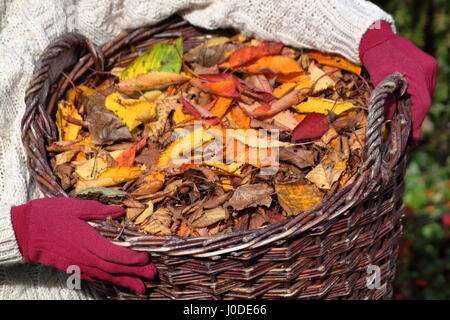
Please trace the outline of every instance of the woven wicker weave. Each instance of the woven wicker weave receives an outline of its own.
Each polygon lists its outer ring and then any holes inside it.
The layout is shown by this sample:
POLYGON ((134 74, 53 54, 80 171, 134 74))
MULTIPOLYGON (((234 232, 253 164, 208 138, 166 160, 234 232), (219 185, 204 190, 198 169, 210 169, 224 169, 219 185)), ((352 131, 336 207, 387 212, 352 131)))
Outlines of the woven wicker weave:
MULTIPOLYGON (((404 187, 405 151, 410 131, 409 101, 402 97, 406 90, 406 80, 399 74, 393 74, 384 80, 373 92, 370 99, 366 134, 365 161, 355 182, 306 212, 271 225, 263 229, 242 231, 218 236, 186 238, 171 236, 152 236, 118 228, 99 221, 92 223, 102 234, 119 244, 137 250, 148 251, 159 270, 159 279, 148 283, 147 295, 141 296, 117 289, 111 298, 134 299, 266 299, 281 298, 304 299, 372 299, 389 298, 392 293, 391 283, 395 274, 399 238, 402 229, 401 220, 403 208, 402 195, 404 187), (381 134, 386 97, 395 92, 399 98, 395 117, 391 124, 389 137, 382 141, 381 134), (368 268, 371 264, 380 267, 380 287, 371 289, 367 286, 368 268)), ((54 41, 44 52, 36 66, 34 76, 26 93, 26 110, 22 123, 22 139, 28 154, 28 167, 42 192, 48 197, 67 196, 52 171, 45 147, 57 139, 54 117, 57 101, 63 97, 71 81, 77 84, 96 85, 102 81, 102 71, 127 64, 154 43, 162 39, 183 36, 186 51, 200 43, 195 37, 206 33, 175 17, 156 25, 123 32, 115 39, 99 48, 80 34, 67 34, 54 41)))

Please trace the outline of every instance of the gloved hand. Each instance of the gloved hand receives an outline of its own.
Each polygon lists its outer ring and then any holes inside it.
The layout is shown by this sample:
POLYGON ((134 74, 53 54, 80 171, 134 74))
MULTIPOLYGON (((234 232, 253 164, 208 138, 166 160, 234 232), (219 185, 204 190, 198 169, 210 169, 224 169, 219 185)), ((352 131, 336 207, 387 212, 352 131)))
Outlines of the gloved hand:
MULTIPOLYGON (((385 77, 394 72, 399 72, 405 75, 408 81, 408 92, 411 96, 412 104, 412 141, 415 145, 419 141, 422 123, 432 103, 432 98, 436 85, 438 66, 437 61, 431 56, 417 48, 412 42, 393 33, 392 29, 387 22, 382 21, 377 23, 370 29, 366 32, 361 41, 359 48, 361 61, 368 71, 375 86, 382 81, 385 77)), ((386 109, 386 117, 392 119, 395 109, 395 102, 392 98, 386 109)))
POLYGON ((77 265, 80 269, 82 279, 94 281, 104 281, 113 283, 120 286, 132 289, 141 294, 146 290, 140 277, 150 279, 154 278, 157 269, 149 262, 149 254, 142 252, 137 252, 113 244, 100 235, 97 231, 83 220, 104 219, 110 216, 114 218, 121 216, 124 212, 124 208, 104 205, 96 201, 61 197, 62 198, 49 198, 33 200, 23 205, 17 206, 11 209, 12 222, 18 244, 24 260, 28 262, 36 262, 55 267, 65 272, 70 265, 77 265))

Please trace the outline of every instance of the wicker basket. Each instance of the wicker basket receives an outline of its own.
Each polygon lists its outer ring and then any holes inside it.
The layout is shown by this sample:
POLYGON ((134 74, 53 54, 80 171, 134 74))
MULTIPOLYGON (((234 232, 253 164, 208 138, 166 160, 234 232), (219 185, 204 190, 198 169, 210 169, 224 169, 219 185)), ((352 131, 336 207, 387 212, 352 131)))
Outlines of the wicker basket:
MULTIPOLYGON (((312 209, 262 229, 242 231, 218 236, 186 238, 171 236, 153 236, 111 226, 104 222, 94 221, 93 225, 106 237, 119 244, 130 248, 149 252, 159 271, 159 279, 148 283, 147 294, 142 297, 118 288, 109 298, 134 299, 360 299, 390 298, 392 294, 391 283, 395 275, 399 236, 402 230, 401 219, 403 208, 402 195, 404 187, 405 153, 410 130, 409 100, 403 97, 406 90, 406 80, 398 73, 387 78, 373 91, 369 105, 366 135, 365 161, 355 182, 341 190, 312 209), (397 113, 391 124, 388 139, 381 138, 385 99, 392 93, 398 93, 397 113), (379 266, 381 285, 375 288, 367 285, 368 269, 371 265, 379 266)), ((45 50, 37 64, 25 98, 26 110, 22 123, 22 139, 28 155, 28 167, 39 187, 47 197, 67 196, 51 169, 45 147, 57 139, 54 117, 57 101, 63 97, 71 82, 88 85, 98 85, 103 79, 102 71, 127 64, 154 43, 162 39, 183 36, 186 51, 200 43, 196 37, 207 32, 189 24, 176 16, 157 25, 126 31, 99 48, 83 36, 72 33, 60 37, 45 50)))

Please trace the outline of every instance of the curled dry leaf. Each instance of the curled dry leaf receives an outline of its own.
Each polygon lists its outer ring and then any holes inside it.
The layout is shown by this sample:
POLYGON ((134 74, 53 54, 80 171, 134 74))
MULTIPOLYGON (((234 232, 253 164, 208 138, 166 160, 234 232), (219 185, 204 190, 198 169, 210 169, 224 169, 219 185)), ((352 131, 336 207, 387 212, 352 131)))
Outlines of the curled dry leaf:
POLYGON ((228 213, 226 209, 220 206, 212 209, 206 210, 202 212, 201 216, 194 220, 191 225, 194 228, 204 228, 216 223, 227 218, 228 218, 228 213))
POLYGON ((246 208, 260 206, 264 206, 269 207, 272 202, 272 199, 270 195, 274 192, 273 188, 267 185, 263 184, 254 184, 252 185, 247 185, 238 187, 234 192, 228 203, 230 205, 236 210, 242 210, 246 208))
POLYGON ((86 121, 90 135, 93 144, 99 145, 110 144, 119 141, 128 140, 132 138, 131 134, 127 126, 112 112, 105 108, 105 97, 99 93, 94 94, 85 98, 83 103, 86 109, 87 116, 85 121, 86 121))
POLYGON ((148 175, 145 178, 144 182, 135 190, 131 193, 134 196, 140 196, 149 194, 153 194, 161 190, 164 184, 165 180, 165 179, 164 175, 159 172, 153 172, 148 175))
POLYGON ((332 165, 327 165, 321 163, 318 165, 306 175, 306 179, 307 179, 316 185, 319 189, 330 189, 334 182, 338 181, 341 175, 345 169, 345 167, 341 162, 334 166, 332 165))

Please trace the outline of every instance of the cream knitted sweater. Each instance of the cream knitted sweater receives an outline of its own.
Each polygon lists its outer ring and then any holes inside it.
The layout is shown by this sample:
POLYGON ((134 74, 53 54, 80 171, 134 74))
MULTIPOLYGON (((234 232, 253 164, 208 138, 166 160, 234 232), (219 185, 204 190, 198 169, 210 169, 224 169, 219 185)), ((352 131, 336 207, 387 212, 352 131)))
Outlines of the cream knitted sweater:
POLYGON ((209 29, 228 27, 238 29, 247 35, 263 40, 279 41, 291 46, 311 48, 340 54, 355 62, 359 62, 358 47, 361 37, 373 22, 383 20, 393 24, 392 17, 368 1, 360 0, 126 0, 93 1, 89 0, 69 1, 65 0, 41 1, 37 0, 0 0, 0 193, 0 299, 80 299, 99 298, 90 284, 84 283, 81 290, 68 289, 66 285, 67 274, 47 266, 23 263, 15 238, 10 219, 10 208, 41 196, 26 169, 25 156, 20 137, 20 124, 24 109, 24 92, 32 74, 33 66, 40 54, 53 39, 69 30, 81 32, 96 43, 101 44, 111 39, 123 29, 137 27, 146 24, 153 24, 177 12, 193 24, 209 29))

